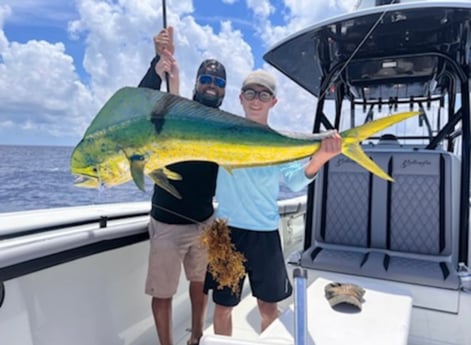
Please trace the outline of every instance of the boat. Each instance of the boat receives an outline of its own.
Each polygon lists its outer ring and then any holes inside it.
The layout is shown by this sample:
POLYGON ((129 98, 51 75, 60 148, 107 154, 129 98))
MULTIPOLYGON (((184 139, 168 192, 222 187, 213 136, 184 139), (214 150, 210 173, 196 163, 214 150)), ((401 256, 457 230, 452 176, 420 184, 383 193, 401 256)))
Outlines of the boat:
MULTIPOLYGON (((150 202, 127 203, 92 205, 5 213, 0 213, 0 343, 21 345, 36 344, 157 344, 156 332, 150 306, 150 297, 144 294, 144 286, 147 269, 149 245, 147 228, 149 220, 150 202)), ((279 201, 279 209, 285 229, 283 242, 286 249, 292 250, 301 243, 306 201, 306 195, 279 201), (299 230, 294 233, 293 227, 299 230)), ((175 341, 184 345, 188 337, 189 305, 186 281, 182 278, 177 294, 173 301, 174 313, 175 341)))
MULTIPOLYGON (((265 61, 313 96, 313 132, 334 128, 342 130, 405 109, 420 110, 421 116, 361 143, 367 155, 394 178, 395 182, 388 182, 375 177, 342 156, 335 158, 321 171, 304 196, 279 202, 280 228, 288 268, 293 280, 294 295, 280 304, 280 317, 260 334, 256 302, 246 287, 242 292, 243 300, 233 313, 234 337, 214 336, 211 324, 213 305, 209 305, 202 345, 299 344, 332 345, 343 344, 471 345, 471 288, 469 219, 470 205, 470 146, 471 134, 470 111, 471 3, 467 1, 386 1, 362 2, 359 10, 320 22, 291 35, 272 47, 264 56, 265 61), (361 309, 346 303, 331 306, 325 292, 332 283, 359 287, 364 293, 358 300, 361 309)), ((149 202, 82 206, 0 214, 0 344, 126 344, 139 345, 158 343, 148 297, 143 293, 147 266, 149 202)), ((186 344, 190 317, 186 284, 182 281, 173 303, 174 344, 186 344)))
POLYGON ((468 328, 471 312, 471 288, 469 219, 470 205, 470 131, 471 3, 462 1, 378 1, 363 4, 358 11, 326 20, 291 35, 271 48, 263 57, 267 62, 317 99, 312 133, 335 128, 341 131, 402 110, 418 110, 420 115, 363 142, 362 146, 368 156, 395 180, 390 182, 377 178, 343 156, 336 157, 325 166, 308 189, 303 247, 291 260, 295 291, 292 303, 258 338, 231 340, 223 336, 206 335, 202 344, 314 344, 318 345, 357 344, 425 345, 434 344, 471 345, 471 332, 468 328))

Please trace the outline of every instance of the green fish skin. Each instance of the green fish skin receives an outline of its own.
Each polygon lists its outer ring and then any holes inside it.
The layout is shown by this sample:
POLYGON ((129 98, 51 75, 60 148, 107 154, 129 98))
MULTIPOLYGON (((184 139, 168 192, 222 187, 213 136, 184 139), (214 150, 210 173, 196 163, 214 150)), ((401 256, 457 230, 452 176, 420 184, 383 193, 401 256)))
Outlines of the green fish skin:
MULTIPOLYGON (((144 190, 144 175, 149 176, 154 182, 179 198, 178 192, 174 189, 169 180, 182 178, 165 167, 172 163, 193 160, 214 162, 229 170, 239 168, 272 165, 309 157, 319 149, 321 140, 331 133, 309 134, 283 134, 265 126, 240 116, 205 106, 193 101, 167 93, 144 88, 125 87, 117 91, 107 102, 96 116, 73 152, 71 158, 71 173, 78 176, 75 184, 80 187, 97 188, 102 186, 109 187, 125 183, 132 179, 140 189, 144 190)), ((379 177, 392 181, 391 177, 372 161, 361 149, 360 142, 377 132, 406 119, 419 114, 418 112, 406 112, 385 117, 342 132, 342 153, 379 177)))

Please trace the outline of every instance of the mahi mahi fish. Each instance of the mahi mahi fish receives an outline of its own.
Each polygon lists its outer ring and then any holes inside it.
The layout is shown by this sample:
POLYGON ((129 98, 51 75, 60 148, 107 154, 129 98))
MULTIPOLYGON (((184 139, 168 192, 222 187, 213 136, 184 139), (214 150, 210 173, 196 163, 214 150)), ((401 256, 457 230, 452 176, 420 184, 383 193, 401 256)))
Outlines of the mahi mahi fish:
MULTIPOLYGON (((287 162, 309 157, 320 148, 320 141, 331 133, 325 133, 306 135, 281 133, 266 126, 237 115, 202 105, 198 103, 172 94, 144 88, 124 87, 116 92, 106 103, 96 116, 73 152, 71 158, 71 173, 77 176, 76 186, 93 188, 115 186, 133 180, 139 189, 144 190, 145 175, 150 177, 155 183, 179 198, 179 193, 168 180, 178 180, 182 177, 167 168, 170 164, 183 161, 212 161, 229 170, 238 168, 271 165, 287 162)), ((360 147, 360 143, 375 133, 401 121, 418 114, 418 112, 405 112, 382 118, 342 132, 342 153, 372 173, 391 182, 392 178, 371 160, 360 147)))

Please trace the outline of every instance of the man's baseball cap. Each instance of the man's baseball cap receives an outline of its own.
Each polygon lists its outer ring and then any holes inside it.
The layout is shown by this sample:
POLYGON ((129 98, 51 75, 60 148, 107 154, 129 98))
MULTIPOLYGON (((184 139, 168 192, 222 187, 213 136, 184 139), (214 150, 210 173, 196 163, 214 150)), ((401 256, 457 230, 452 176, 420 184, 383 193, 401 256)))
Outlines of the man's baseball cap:
POLYGON ((222 78, 226 81, 226 74, 225 67, 218 61, 214 59, 208 59, 203 61, 198 69, 197 74, 197 78, 201 75, 208 74, 214 76, 216 76, 222 78))

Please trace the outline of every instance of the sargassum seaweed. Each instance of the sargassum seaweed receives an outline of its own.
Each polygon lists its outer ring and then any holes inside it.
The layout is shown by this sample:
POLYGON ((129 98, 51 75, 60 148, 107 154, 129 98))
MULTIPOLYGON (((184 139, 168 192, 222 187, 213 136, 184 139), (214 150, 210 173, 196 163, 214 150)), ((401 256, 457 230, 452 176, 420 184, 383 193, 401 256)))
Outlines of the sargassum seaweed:
POLYGON ((221 219, 215 219, 210 225, 206 227, 202 236, 201 240, 203 244, 208 250, 208 270, 212 275, 214 279, 218 282, 218 290, 228 286, 234 294, 240 294, 239 287, 239 280, 244 277, 245 273, 244 263, 246 259, 243 254, 237 251, 234 244, 231 242, 230 231, 227 225, 227 220, 221 219))

